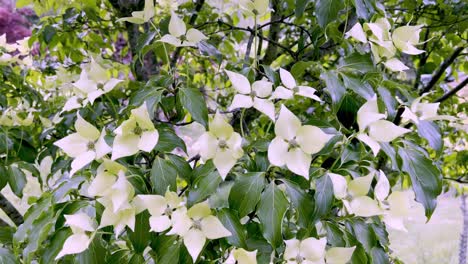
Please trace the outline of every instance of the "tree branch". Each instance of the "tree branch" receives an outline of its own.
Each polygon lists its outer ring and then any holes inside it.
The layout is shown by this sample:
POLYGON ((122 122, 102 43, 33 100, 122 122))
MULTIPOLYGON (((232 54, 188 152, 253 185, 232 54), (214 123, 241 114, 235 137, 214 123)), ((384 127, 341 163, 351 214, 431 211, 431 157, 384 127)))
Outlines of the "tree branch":
POLYGON ((446 100, 452 96, 465 87, 468 83, 468 77, 466 78, 454 88, 436 100, 436 102, 442 102, 446 100))
POLYGON ((432 78, 426 87, 420 91, 420 95, 421 95, 431 90, 435 85, 448 67, 454 62, 458 55, 462 52, 464 48, 462 47, 458 47, 453 53, 450 57, 445 60, 433 76, 432 78))
MULTIPOLYGON (((265 54, 261 61, 261 64, 269 65, 277 58, 278 48, 281 46, 277 42, 279 38, 280 27, 281 23, 272 23, 270 26, 268 36, 266 39, 269 43, 266 49, 265 54)), ((281 6, 282 0, 271 0, 273 10, 274 10, 271 14, 271 21, 278 21, 282 20, 281 11, 281 6)), ((283 49, 288 50, 287 48, 283 47, 283 49)), ((295 53, 293 52, 293 53, 295 57, 295 53)))
MULTIPOLYGON (((5 197, 0 192, 0 207, 5 213, 13 222, 16 226, 18 226, 22 224, 24 220, 23 221, 23 217, 19 211, 8 201, 6 197, 5 197)), ((0 227, 1 225, 6 224, 3 220, 1 223, 0 221, 0 227)))

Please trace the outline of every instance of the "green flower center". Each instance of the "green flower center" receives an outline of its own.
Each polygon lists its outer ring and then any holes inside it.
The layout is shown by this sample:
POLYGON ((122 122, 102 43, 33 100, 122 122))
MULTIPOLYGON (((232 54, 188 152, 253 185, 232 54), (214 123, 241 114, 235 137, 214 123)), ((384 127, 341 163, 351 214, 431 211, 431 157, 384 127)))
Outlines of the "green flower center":
POLYGON ((250 97, 254 98, 255 96, 256 98, 257 94, 256 92, 252 90, 250 93, 250 97))
POLYGON ((299 264, 301 263, 306 259, 300 255, 297 255, 296 258, 296 262, 299 264))
POLYGON ((193 220, 193 225, 191 226, 195 229, 200 230, 202 229, 201 223, 201 220, 193 220))
POLYGON ((87 148, 89 151, 94 151, 95 150, 95 146, 94 142, 90 141, 89 143, 88 141, 87 148))
POLYGON ((296 86, 291 90, 295 93, 298 93, 299 92, 299 88, 300 87, 296 86))
POLYGON ((224 149, 228 147, 227 142, 225 140, 221 139, 220 141, 219 139, 218 146, 219 148, 224 149))
POLYGON ((98 89, 103 90, 104 86, 104 84, 100 83, 98 83, 97 86, 98 89))
POLYGON ((138 126, 137 126, 133 129, 133 133, 138 136, 140 136, 143 132, 142 128, 138 126))
POLYGON ((164 212, 165 215, 170 216, 172 215, 173 210, 169 207, 167 207, 164 212))
POLYGON ((181 35, 183 36, 180 36, 181 43, 185 42, 187 39, 186 35, 181 35))
POLYGON ((293 139, 288 142, 289 144, 289 149, 291 149, 299 147, 299 146, 298 142, 294 139, 293 139))

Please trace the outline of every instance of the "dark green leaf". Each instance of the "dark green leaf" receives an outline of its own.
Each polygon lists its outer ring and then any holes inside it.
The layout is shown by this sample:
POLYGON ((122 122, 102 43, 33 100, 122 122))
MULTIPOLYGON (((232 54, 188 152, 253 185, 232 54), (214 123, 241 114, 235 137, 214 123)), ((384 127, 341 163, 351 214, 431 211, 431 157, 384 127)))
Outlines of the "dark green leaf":
POLYGON ((191 115, 194 120, 208 128, 208 111, 203 95, 200 91, 194 89, 186 88, 180 88, 178 95, 181 103, 184 108, 186 108, 191 115))
POLYGON ((418 124, 417 125, 417 130, 419 135, 427 140, 429 144, 433 149, 437 151, 441 151, 443 146, 443 143, 440 128, 434 122, 425 120, 419 120, 418 124))
POLYGON ((178 176, 184 179, 190 179, 192 173, 192 169, 188 162, 182 157, 177 155, 171 154, 166 154, 166 156, 172 163, 176 169, 178 173, 178 176))
POLYGON ((390 264, 389 256, 386 253, 383 249, 378 247, 373 247, 371 253, 372 259, 372 263, 379 264, 390 264))
POLYGON ((165 152, 170 152, 176 148, 178 147, 182 149, 182 150, 186 152, 186 146, 183 140, 177 136, 173 129, 167 126, 158 126, 157 129, 159 133, 159 139, 157 144, 155 148, 156 151, 165 152))
POLYGON ((149 81, 148 83, 145 87, 138 89, 139 90, 135 93, 134 93, 130 99, 129 104, 135 106, 140 107, 145 101, 149 112, 152 113, 156 109, 156 105, 161 101, 162 94, 164 90, 164 88, 160 87, 156 87, 152 85, 151 86, 149 81))
POLYGON ((23 195, 23 191, 24 187, 26 184, 26 177, 24 173, 18 168, 14 166, 10 166, 8 170, 9 175, 9 179, 8 182, 12 190, 18 197, 22 197, 23 195))
POLYGON ((264 178, 264 173, 249 173, 245 174, 238 174, 235 181, 234 185, 231 190, 229 197, 229 204, 231 208, 239 212, 239 217, 241 218, 245 216, 254 211, 256 206, 260 199, 261 193, 263 189, 265 181, 264 178))
POLYGON ((372 15, 376 13, 375 6, 375 0, 353 0, 353 3, 356 9, 356 12, 359 18, 364 18, 362 19, 369 20, 372 16, 372 15))
POLYGON ((18 264, 20 263, 13 253, 8 249, 6 248, 0 248, 0 263, 5 264, 18 264))
POLYGON ((177 171, 174 167, 171 162, 160 157, 156 157, 153 164, 151 171, 151 180, 153 187, 155 193, 157 194, 164 195, 167 190, 176 191, 177 185, 176 187, 177 171))
POLYGON ((135 216, 135 230, 133 231, 128 228, 127 230, 129 238, 133 245, 133 247, 136 253, 142 253, 148 245, 150 241, 150 231, 149 218, 150 216, 146 210, 139 214, 135 216))
POLYGON ((430 218, 437 204, 437 196, 442 192, 442 181, 440 172, 437 167, 433 165, 432 161, 419 152, 411 148, 407 147, 408 148, 399 148, 398 153, 402 160, 402 165, 401 169, 410 175, 412 186, 416 196, 416 200, 424 206, 426 217, 430 218))
POLYGON ((204 165, 211 169, 199 174, 198 174, 193 183, 188 195, 188 202, 190 206, 194 204, 202 201, 206 199, 210 195, 215 192, 219 185, 222 179, 217 171, 214 171, 214 167, 211 162, 210 165, 204 165))
POLYGON ((330 211, 333 201, 333 185, 331 180, 328 175, 324 175, 321 177, 316 179, 316 188, 314 196, 315 202, 314 219, 319 219, 330 211))
POLYGON ((7 245, 12 243, 13 235, 16 230, 13 227, 9 226, 0 226, 0 243, 4 245, 7 245))
POLYGON ((214 46, 205 41, 201 41, 198 45, 200 51, 203 55, 215 58, 218 63, 220 63, 222 60, 222 53, 214 46))
POLYGON ((324 28, 331 22, 335 22, 333 21, 337 20, 339 11, 344 8, 344 5, 342 0, 318 0, 315 4, 315 12, 317 19, 319 25, 323 28, 324 28))
POLYGON ((259 205, 258 204, 257 214, 260 221, 262 227, 262 231, 263 235, 268 242, 275 248, 279 247, 283 243, 282 232, 282 222, 285 214, 288 207, 288 202, 283 192, 277 188, 278 187, 272 181, 262 194, 259 205))
POLYGON ((308 0, 295 0, 295 14, 297 18, 303 17, 302 16, 308 3, 308 0))
POLYGON ((340 230, 339 225, 335 224, 336 223, 327 222, 325 226, 325 228, 327 231, 327 242, 331 244, 334 247, 342 247, 346 246, 346 243, 344 239, 344 235, 342 231, 340 230))
POLYGON ((109 258, 106 263, 109 264, 122 264, 120 263, 126 264, 130 264, 129 262, 132 255, 130 250, 122 249, 120 250, 118 250, 112 254, 109 258))
POLYGON ((50 239, 50 244, 47 245, 47 248, 41 256, 40 261, 41 264, 45 264, 54 263, 55 258, 62 249, 65 241, 72 233, 70 229, 70 228, 67 227, 56 232, 54 234, 50 239))
POLYGON ((102 244, 103 240, 100 235, 96 235, 93 240, 90 244, 88 248, 88 249, 81 253, 76 255, 75 260, 75 262, 80 264, 101 263, 105 263, 105 259, 106 257, 107 251, 103 246, 102 244))
POLYGON ((362 97, 367 100, 371 99, 374 96, 375 92, 374 92, 372 87, 366 82, 362 81, 357 77, 347 74, 341 74, 345 87, 350 89, 354 91, 354 92, 362 97))
POLYGON ((351 225, 353 233, 359 242, 363 245, 367 252, 370 252, 373 247, 377 245, 377 240, 374 232, 371 226, 363 221, 358 219, 349 222, 351 225))
POLYGON ((182 245, 176 236, 158 236, 153 240, 152 247, 155 251, 157 256, 157 263, 162 264, 169 264, 178 263, 179 258, 182 245))
POLYGON ((326 88, 331 97, 334 104, 338 104, 340 101, 343 95, 345 94, 346 90, 345 88, 339 79, 336 73, 332 71, 328 71, 323 73, 322 73, 320 77, 325 81, 327 88, 326 88))
POLYGON ((397 102, 390 92, 386 88, 382 87, 380 87, 379 86, 378 91, 386 107, 388 114, 389 118, 392 119, 395 117, 396 113, 397 102))
POLYGON ((0 165, 0 190, 2 190, 6 185, 9 181, 9 169, 6 167, 2 165, 0 165))
POLYGON ((224 227, 230 231, 232 235, 226 238, 230 244, 240 248, 245 248, 246 244, 245 239, 246 239, 245 228, 240 224, 239 218, 233 210, 227 208, 223 208, 218 212, 217 216, 222 223, 224 227))
POLYGON ((341 70, 349 70, 361 73, 362 74, 370 71, 374 71, 375 70, 373 62, 370 56, 370 54, 360 54, 356 52, 355 52, 350 55, 344 58, 344 63, 338 68, 341 70))
POLYGON ((287 180, 282 180, 286 187, 287 194, 295 209, 298 216, 299 225, 304 228, 308 228, 315 224, 312 218, 314 209, 313 198, 310 194, 305 192, 299 185, 294 182, 287 180))

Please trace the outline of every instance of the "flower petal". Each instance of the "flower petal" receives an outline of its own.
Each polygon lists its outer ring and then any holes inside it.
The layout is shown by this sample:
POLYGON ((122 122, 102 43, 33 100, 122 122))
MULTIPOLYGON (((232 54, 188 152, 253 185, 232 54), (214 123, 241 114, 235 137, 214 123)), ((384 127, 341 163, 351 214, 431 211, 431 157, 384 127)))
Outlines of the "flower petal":
POLYGON ((370 125, 369 128, 369 136, 373 139, 380 142, 389 142, 401 136, 406 133, 410 132, 411 130, 398 126, 389 121, 383 120, 378 120, 370 125))
POLYGON ((158 232, 162 232, 170 228, 171 226, 171 221, 168 216, 164 215, 159 215, 161 216, 151 216, 149 219, 150 227, 151 227, 150 231, 158 232))
POLYGON ((258 110, 269 117, 271 119, 274 121, 275 119, 275 110, 274 103, 267 99, 254 98, 254 108, 258 110))
POLYGON ((289 140, 293 139, 296 135, 298 130, 301 126, 301 121, 288 109, 283 105, 282 104, 279 116, 275 124, 275 134, 280 137, 284 139, 289 140))
POLYGON ((174 36, 169 34, 165 34, 159 41, 162 42, 167 43, 177 47, 181 46, 181 40, 174 36))
POLYGON ((300 244, 300 254, 306 259, 312 261, 318 261, 323 259, 325 255, 325 249, 326 245, 328 239, 324 238, 317 239, 313 237, 309 237, 311 238, 304 239, 300 244))
POLYGON ((228 109, 231 110, 239 108, 249 108, 253 106, 253 100, 251 96, 240 94, 236 94, 234 97, 232 102, 228 109))
POLYGON ((182 208, 177 210, 172 213, 171 217, 172 227, 167 234, 168 235, 172 235, 176 234, 180 236, 184 236, 190 228, 192 225, 192 221, 187 214, 187 211, 185 207, 182 208))
POLYGON ((215 136, 214 136, 209 132, 205 132, 205 133, 201 135, 197 141, 197 143, 200 147, 200 149, 199 153, 202 159, 206 160, 210 159, 214 157, 216 153, 217 145, 218 141, 215 136))
POLYGON ((218 138, 226 140, 230 138, 233 132, 233 128, 232 127, 224 118, 219 112, 217 112, 214 117, 212 121, 209 124, 209 130, 212 134, 218 138))
POLYGON ((96 155, 97 154, 93 151, 88 151, 83 153, 78 156, 72 161, 71 166, 70 176, 73 176, 76 172, 90 163, 95 159, 96 155))
POLYGON ((268 81, 261 80, 259 81, 255 81, 252 85, 252 91, 254 91, 255 92, 257 97, 265 98, 266 97, 270 96, 272 92, 272 88, 273 84, 272 83, 268 81))
POLYGON ((203 40, 208 39, 202 32, 194 28, 190 28, 187 32, 186 37, 188 41, 193 43, 197 43, 203 40))
POLYGON ((107 93, 114 89, 116 85, 120 83, 121 82, 123 81, 118 79, 112 78, 110 80, 106 82, 103 88, 104 92, 107 93))
POLYGON ((314 154, 320 151, 333 136, 325 133, 319 128, 315 126, 308 125, 304 125, 297 130, 296 140, 300 147, 305 153, 310 154, 314 154))
POLYGON ((169 23, 168 29, 170 34, 175 37, 179 37, 185 34, 186 32, 186 26, 183 20, 179 18, 177 14, 173 12, 172 11, 171 17, 169 23))
POLYGON ((299 148, 295 148, 290 150, 289 150, 286 156, 285 155, 286 164, 289 170, 296 174, 300 175, 306 178, 307 179, 309 179, 309 172, 310 166, 312 159, 310 155, 305 153, 299 148))
POLYGON ((360 131, 364 131, 368 126, 370 124, 378 120, 382 119, 386 117, 384 114, 380 114, 378 108, 377 101, 377 97, 375 94, 374 97, 361 106, 357 113, 357 120, 359 128, 360 131))
POLYGON ((147 130, 154 131, 155 129, 154 125, 149 115, 148 109, 146 103, 144 103, 139 107, 131 110, 131 114, 135 119, 138 124, 142 129, 147 130))
POLYGON ((74 233, 81 233, 85 231, 89 231, 91 232, 95 230, 96 229, 91 219, 87 214, 80 212, 81 213, 76 213, 72 215, 64 215, 65 221, 66 219, 66 224, 71 227, 74 233))
POLYGON ((204 217, 201 222, 201 227, 202 231, 207 238, 210 239, 218 239, 223 237, 227 237, 232 235, 230 231, 225 228, 218 218, 212 215, 211 215, 204 217))
POLYGON ((326 258, 326 263, 329 264, 346 264, 351 258, 353 254, 356 247, 357 246, 352 246, 354 247, 333 247, 328 250, 327 250, 325 258, 326 258))
POLYGON ((251 93, 252 89, 251 88, 250 82, 248 80, 244 75, 230 71, 226 70, 225 71, 229 78, 232 84, 232 85, 239 93, 246 94, 246 95, 251 93))
POLYGON ((164 197, 160 195, 137 195, 133 200, 137 214, 147 209, 152 216, 158 216, 162 215, 165 211, 168 205, 166 201, 165 197, 164 197))
POLYGON ((131 134, 127 135, 117 135, 114 140, 113 145, 112 157, 110 159, 115 160, 119 158, 133 155, 137 153, 139 149, 138 146, 140 139, 137 135, 131 134))
POLYGON ((286 247, 284 253, 284 259, 286 260, 290 260, 294 259, 295 261, 296 257, 300 254, 300 240, 293 238, 295 239, 285 240, 286 247))
POLYGON ((235 155, 232 150, 227 149, 223 150, 219 149, 218 150, 216 154, 213 159, 213 162, 219 173, 222 179, 224 180, 227 175, 232 168, 233 168, 237 161, 237 160, 238 159, 233 156, 235 155))
POLYGON ((401 72, 409 69, 408 67, 399 60, 395 58, 393 58, 384 62, 385 67, 392 71, 399 72, 401 72))
POLYGON ((211 215, 211 210, 209 205, 208 202, 200 202, 202 203, 198 203, 193 206, 187 211, 187 215, 191 218, 197 220, 199 220, 210 215, 211 215))
POLYGON ((193 263, 195 263, 199 255, 205 244, 206 240, 206 238, 204 234, 199 230, 195 229, 192 229, 187 232, 183 238, 184 240, 184 244, 192 258, 193 263))
POLYGON ((238 264, 257 264, 257 258, 256 260, 257 250, 253 251, 247 251, 241 248, 238 249, 234 249, 232 253, 234 257, 238 264))
POLYGON ((106 172, 101 172, 103 173, 98 173, 94 179, 89 186, 87 191, 89 196, 104 196, 108 195, 111 190, 112 185, 114 184, 117 179, 117 177, 111 174, 106 172))
POLYGON ((296 87, 297 85, 295 80, 291 73, 289 71, 285 70, 282 68, 280 68, 279 72, 281 81, 286 88, 292 89, 296 87))
POLYGON ((389 194, 390 188, 390 184, 385 174, 381 169, 379 172, 379 176, 378 181, 374 189, 374 193, 375 197, 376 198, 380 201, 383 201, 389 194))
POLYGON ((377 142, 366 134, 362 133, 360 133, 355 137, 370 147, 375 157, 378 153, 381 147, 380 146, 378 142, 377 142))
POLYGON ((85 234, 81 233, 77 234, 74 234, 68 237, 65 241, 61 251, 59 253, 55 259, 56 260, 60 259, 61 258, 66 255, 80 253, 86 250, 91 242, 89 237, 85 234))
POLYGON ((105 138, 105 129, 103 129, 101 133, 101 135, 98 140, 95 144, 96 159, 100 159, 101 158, 112 151, 112 149, 106 142, 104 136, 105 138))
POLYGON ((297 94, 315 100, 319 102, 321 102, 321 100, 318 96, 313 93, 317 90, 311 87, 305 86, 298 86, 298 90, 297 94))
POLYGON ((159 134, 157 130, 153 130, 155 131, 147 131, 143 132, 140 139, 139 138, 138 147, 141 151, 151 152, 157 144, 159 139, 159 134))
POLYGON ((374 176, 374 172, 372 170, 368 175, 361 177, 356 178, 350 181, 348 185, 348 192, 349 192, 351 196, 356 197, 360 196, 364 196, 368 193, 374 176))
POLYGON ((277 137, 273 139, 269 145, 268 150, 268 158, 271 164, 277 166, 283 166, 286 164, 285 157, 287 155, 289 144, 282 139, 283 138, 277 137))
POLYGON ((75 123, 75 128, 78 134, 83 137, 91 141, 95 141, 99 138, 100 134, 98 129, 97 129, 92 125, 81 117, 81 116, 78 112, 77 117, 77 119, 75 123))
POLYGON ((345 178, 341 175, 333 173, 328 173, 328 177, 329 176, 331 180, 333 185, 334 195, 337 199, 342 199, 346 197, 347 195, 347 182, 345 178))
POLYGON ((356 216, 369 217, 383 214, 383 212, 376 201, 367 196, 362 196, 355 198, 350 202, 350 206, 352 210, 352 211, 356 216))
POLYGON ((367 38, 365 33, 360 23, 356 23, 345 35, 347 39, 348 38, 351 37, 363 43, 367 43, 367 38))
POLYGON ((293 91, 282 86, 278 86, 274 91, 270 99, 289 99, 293 98, 294 94, 293 91))
POLYGON ((88 149, 87 145, 89 141, 85 138, 81 136, 77 133, 73 133, 55 142, 54 141, 54 145, 60 148, 69 156, 74 158, 87 151, 88 149))

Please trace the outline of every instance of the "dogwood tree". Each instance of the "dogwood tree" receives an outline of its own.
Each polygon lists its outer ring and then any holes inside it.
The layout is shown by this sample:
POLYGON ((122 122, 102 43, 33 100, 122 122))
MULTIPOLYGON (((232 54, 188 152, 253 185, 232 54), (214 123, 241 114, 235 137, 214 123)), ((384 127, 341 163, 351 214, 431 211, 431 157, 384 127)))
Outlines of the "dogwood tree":
POLYGON ((16 6, 32 6, 36 14, 30 38, 15 39, 7 35, 0 36, 0 183, 2 188, 27 201, 24 216, 2 195, 0 205, 10 218, 2 227, 0 258, 3 263, 282 263, 400 263, 389 248, 388 229, 405 230, 405 221, 415 206, 423 206, 428 220, 437 206, 436 199, 444 189, 456 187, 461 191, 466 177, 466 98, 458 92, 467 84, 466 44, 467 4, 462 1, 294 0, 193 0, 137 0, 37 1, 19 0, 16 6))

